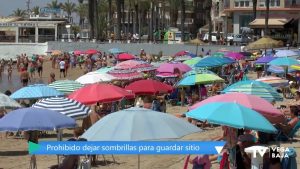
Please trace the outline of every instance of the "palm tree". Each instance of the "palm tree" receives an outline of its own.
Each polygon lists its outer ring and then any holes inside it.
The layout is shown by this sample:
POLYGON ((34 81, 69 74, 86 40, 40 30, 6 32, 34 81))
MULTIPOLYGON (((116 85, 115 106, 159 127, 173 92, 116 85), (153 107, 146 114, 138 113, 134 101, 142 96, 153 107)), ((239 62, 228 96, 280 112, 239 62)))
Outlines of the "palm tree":
POLYGON ((95 2, 94 1, 96 0, 88 0, 88 17, 90 25, 90 32, 91 36, 90 34, 90 39, 93 39, 95 35, 95 26, 94 19, 95 21, 94 10, 94 6, 95 2))
POLYGON ((266 5, 266 9, 265 22, 265 34, 263 35, 267 35, 265 36, 269 35, 268 25, 269 15, 269 10, 270 0, 266 0, 266 4, 264 5, 266 5))
POLYGON ((77 14, 79 17, 79 24, 81 27, 84 23, 85 19, 87 16, 88 10, 88 6, 85 4, 81 4, 83 3, 79 4, 76 8, 76 10, 75 10, 77 14))
POLYGON ((61 3, 60 5, 57 0, 52 0, 51 2, 47 4, 47 7, 52 8, 60 8, 61 3))
POLYGON ((121 39, 121 6, 122 0, 116 0, 117 14, 117 21, 116 25, 117 23, 116 27, 117 25, 116 35, 116 39, 119 40, 121 39))
POLYGON ((180 0, 169 0, 170 7, 169 11, 170 9, 170 23, 171 27, 177 27, 178 13, 178 8, 180 5, 180 0))
POLYGON ((24 17, 27 13, 26 14, 26 10, 23 10, 19 8, 17 8, 17 9, 13 11, 12 16, 20 17, 24 17))
POLYGON ((184 31, 185 29, 184 30, 185 24, 185 0, 181 0, 181 41, 184 42, 185 38, 184 39, 185 35, 184 31))
POLYGON ((253 19, 256 19, 257 3, 257 0, 253 0, 253 19))
POLYGON ((72 14, 76 9, 76 4, 72 2, 68 2, 70 1, 66 2, 65 3, 61 5, 61 7, 67 14, 68 19, 70 22, 70 18, 72 14))
POLYGON ((209 24, 208 23, 209 27, 209 35, 208 40, 210 44, 212 40, 212 19, 211 15, 212 5, 212 0, 208 0, 207 3, 206 10, 208 22, 209 24))
POLYGON ((108 0, 108 19, 109 29, 111 32, 112 26, 113 17, 112 10, 112 0, 108 0))
POLYGON ((40 10, 39 6, 36 6, 32 8, 32 13, 33 11, 35 15, 39 15, 40 10))

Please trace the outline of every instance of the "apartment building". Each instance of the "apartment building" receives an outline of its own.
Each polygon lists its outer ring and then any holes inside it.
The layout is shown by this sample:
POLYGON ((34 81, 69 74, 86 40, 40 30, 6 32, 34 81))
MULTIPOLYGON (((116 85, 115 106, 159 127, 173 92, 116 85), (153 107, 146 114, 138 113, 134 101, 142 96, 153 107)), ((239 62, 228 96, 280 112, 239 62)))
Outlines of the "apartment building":
MULTIPOLYGON (((254 29, 256 34, 262 36, 264 35, 265 18, 266 10, 265 4, 265 0, 257 0, 257 11, 256 18, 253 17, 253 4, 252 0, 219 0, 223 2, 223 6, 224 22, 228 23, 222 27, 229 33, 237 34, 241 33, 241 27, 248 27, 254 29)), ((282 40, 286 42, 290 42, 295 41, 300 42, 300 24, 299 20, 300 16, 300 0, 270 0, 270 8, 268 25, 269 25, 271 36, 276 39, 282 40)))

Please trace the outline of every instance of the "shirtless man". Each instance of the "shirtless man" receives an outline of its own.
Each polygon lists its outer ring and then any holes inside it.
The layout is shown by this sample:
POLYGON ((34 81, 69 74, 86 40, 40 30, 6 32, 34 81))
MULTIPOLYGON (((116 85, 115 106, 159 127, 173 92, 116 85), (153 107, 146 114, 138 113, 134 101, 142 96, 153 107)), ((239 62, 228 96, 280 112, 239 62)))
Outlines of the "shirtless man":
POLYGON ((28 85, 28 81, 30 81, 30 76, 28 72, 27 72, 25 68, 22 68, 21 74, 20 75, 20 79, 23 86, 24 87, 28 85))

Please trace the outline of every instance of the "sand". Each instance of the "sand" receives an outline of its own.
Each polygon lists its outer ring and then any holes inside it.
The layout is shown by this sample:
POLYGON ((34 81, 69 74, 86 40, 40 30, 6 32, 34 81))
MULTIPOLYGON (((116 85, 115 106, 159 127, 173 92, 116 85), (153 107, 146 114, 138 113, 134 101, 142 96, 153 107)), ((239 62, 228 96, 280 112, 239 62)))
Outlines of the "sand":
MULTIPOLYGON (((28 154, 28 146, 26 140, 23 139, 7 138, 3 137, 0 137, 0 168, 7 169, 12 169, 16 168, 23 169, 29 168, 29 164, 30 158, 28 154)), ((141 169, 179 169, 183 168, 184 162, 186 155, 141 155, 140 161, 141 169)), ((98 166, 92 168, 115 169, 136 169, 138 161, 138 155, 132 155, 130 156, 126 155, 118 155, 114 156, 116 163, 113 163, 112 156, 106 155, 105 157, 107 164, 104 161, 103 157, 99 154, 97 162, 98 166)), ((69 73, 67 78, 59 78, 59 69, 52 69, 49 61, 45 62, 44 69, 44 73, 42 78, 34 78, 32 83, 43 82, 47 83, 50 72, 55 72, 57 80, 62 79, 69 79, 74 80, 78 77, 83 74, 83 70, 78 68, 74 69, 70 69, 69 73)), ((189 135, 181 139, 188 140, 210 140, 217 136, 221 136, 222 132, 219 126, 215 128, 210 128, 206 129, 202 132, 189 135)), ((4 73, 1 83, 0 81, 1 92, 9 89, 13 91, 21 87, 17 76, 15 76, 19 74, 14 70, 14 76, 12 83, 7 81, 7 77, 4 73)), ((44 169, 48 168, 52 165, 57 164, 57 156, 48 156, 38 155, 37 158, 37 167, 40 169, 44 169)), ((175 107, 168 107, 167 112, 174 115, 179 113, 183 113, 187 111, 187 107, 173 106, 175 107)), ((297 151, 298 157, 300 154, 300 142, 295 142, 293 143, 286 143, 280 145, 287 147, 295 147, 297 151)), ((43 138, 39 141, 46 140, 55 140, 56 138, 54 132, 49 132, 50 134, 52 133, 51 138, 43 138)), ((72 131, 68 130, 64 130, 64 133, 70 133, 66 136, 63 137, 67 139, 72 131)), ((213 163, 213 168, 219 168, 217 163, 213 163)), ((298 168, 300 165, 300 160, 298 160, 298 168)), ((192 168, 192 165, 189 165, 189 168, 192 168)))

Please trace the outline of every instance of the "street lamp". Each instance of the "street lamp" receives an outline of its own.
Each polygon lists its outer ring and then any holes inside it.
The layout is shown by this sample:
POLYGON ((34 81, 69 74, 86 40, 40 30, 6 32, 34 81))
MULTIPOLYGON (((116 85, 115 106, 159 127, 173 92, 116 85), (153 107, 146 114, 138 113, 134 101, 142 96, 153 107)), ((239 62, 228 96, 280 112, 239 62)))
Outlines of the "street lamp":
POLYGON ((68 35, 67 33, 68 41, 69 42, 71 42, 70 36, 71 30, 71 26, 72 25, 69 24, 65 25, 65 26, 67 30, 68 35))

